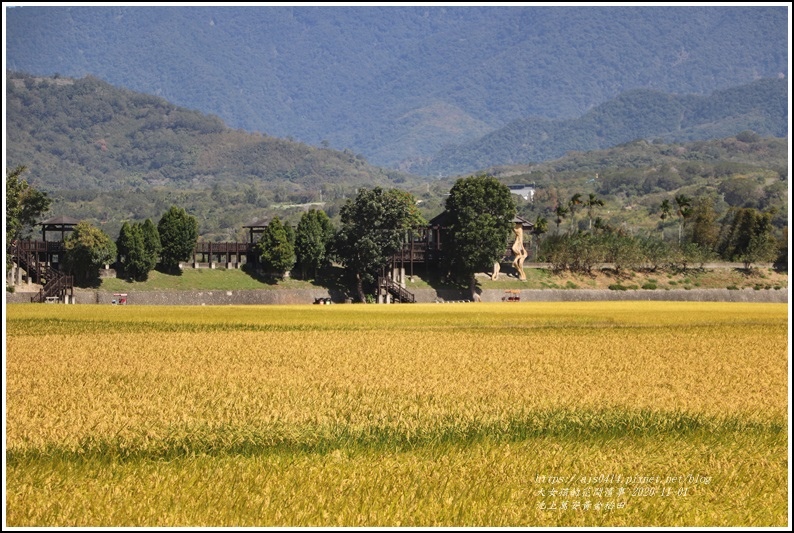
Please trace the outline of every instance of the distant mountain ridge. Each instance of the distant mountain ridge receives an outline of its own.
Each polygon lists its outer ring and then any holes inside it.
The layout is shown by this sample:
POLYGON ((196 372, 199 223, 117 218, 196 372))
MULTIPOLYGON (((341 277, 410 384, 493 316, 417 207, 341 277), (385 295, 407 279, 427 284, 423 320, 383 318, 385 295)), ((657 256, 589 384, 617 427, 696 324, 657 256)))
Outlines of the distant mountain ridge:
MULTIPOLYGON (((115 237, 123 222, 158 218, 172 205, 179 205, 199 219, 202 238, 215 241, 244 240, 243 224, 276 215, 295 225, 304 209, 320 207, 336 218, 342 205, 361 187, 396 187, 413 193, 428 220, 442 211, 444 199, 456 178, 437 180, 375 167, 358 154, 228 128, 220 118, 171 104, 162 98, 115 87, 91 76, 78 79, 62 77, 41 78, 7 71, 6 106, 6 153, 8 166, 27 165, 24 176, 34 187, 53 195, 52 214, 90 221, 115 237)), ((778 227, 786 226, 785 186, 788 164, 785 140, 747 133, 720 141, 699 141, 686 145, 639 141, 599 151, 577 152, 548 163, 487 169, 507 183, 538 183, 538 202, 522 202, 523 213, 533 220, 539 213, 551 220, 549 194, 562 195, 594 191, 619 207, 638 202, 658 205, 658 196, 681 191, 687 194, 720 193, 729 180, 734 202, 778 207, 778 227)), ((714 117, 720 117, 719 106, 712 111, 714 117)), ((746 112, 754 110, 748 98, 746 112)))
POLYGON ((311 196, 335 187, 339 190, 364 186, 391 186, 413 179, 409 175, 372 166, 360 156, 351 152, 312 147, 303 143, 228 128, 218 117, 174 105, 162 98, 115 87, 92 76, 81 78, 38 78, 21 73, 7 72, 6 108, 7 134, 5 146, 8 166, 25 165, 29 170, 28 178, 46 190, 79 189, 103 191, 142 190, 157 187, 200 190, 209 188, 254 186, 262 190, 284 190, 284 195, 311 196))
POLYGON ((218 116, 229 126, 308 143, 350 149, 374 164, 394 168, 402 162, 430 157, 445 146, 467 143, 525 117, 559 120, 572 119, 627 91, 644 88, 667 93, 702 95, 764 78, 788 75, 788 8, 784 6, 495 6, 169 6, 24 6, 6 10, 6 68, 36 75, 81 77, 90 74, 121 87, 166 98, 174 104, 218 116))
POLYGON ((775 78, 759 80, 743 86, 717 91, 708 96, 686 95, 673 95, 645 89, 636 89, 598 106, 577 119, 552 120, 533 118, 514 121, 506 127, 464 144, 445 148, 432 157, 404 165, 402 169, 422 175, 451 175, 465 173, 494 166, 546 161, 560 157, 569 151, 586 151, 602 149, 639 139, 681 142, 729 137, 745 130, 751 130, 763 136, 788 137, 788 80, 775 78))

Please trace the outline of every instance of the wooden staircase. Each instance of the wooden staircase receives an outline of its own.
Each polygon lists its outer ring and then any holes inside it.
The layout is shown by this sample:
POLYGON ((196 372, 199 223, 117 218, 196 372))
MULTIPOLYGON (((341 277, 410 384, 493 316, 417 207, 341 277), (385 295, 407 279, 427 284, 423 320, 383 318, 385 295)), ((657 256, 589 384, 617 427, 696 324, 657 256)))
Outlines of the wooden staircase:
POLYGON ((7 254, 12 257, 18 268, 26 271, 34 283, 43 284, 42 275, 42 270, 36 260, 34 259, 35 253, 18 245, 12 245, 7 250, 7 254))
POLYGON ((65 302, 67 295, 74 297, 74 276, 69 276, 50 266, 35 259, 35 250, 31 250, 30 242, 27 246, 18 244, 9 247, 6 252, 12 257, 18 268, 25 270, 33 281, 43 286, 38 293, 31 297, 31 303, 41 303, 54 301, 65 302))
POLYGON ((30 298, 32 303, 41 303, 55 301, 62 302, 66 302, 66 296, 74 296, 74 284, 73 277, 64 274, 54 268, 42 265, 39 275, 43 282, 43 287, 39 293, 30 298))
POLYGON ((414 294, 408 291, 396 282, 387 277, 381 276, 378 279, 378 284, 381 289, 385 289, 387 293, 392 295, 395 299, 396 302, 405 303, 415 303, 415 298, 414 294))

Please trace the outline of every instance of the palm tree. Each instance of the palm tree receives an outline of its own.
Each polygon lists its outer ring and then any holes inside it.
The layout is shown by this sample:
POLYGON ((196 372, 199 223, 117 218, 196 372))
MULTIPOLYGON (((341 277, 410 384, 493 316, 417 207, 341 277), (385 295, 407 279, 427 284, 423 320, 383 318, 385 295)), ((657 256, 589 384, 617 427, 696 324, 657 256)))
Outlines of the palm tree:
POLYGON ((548 230, 548 222, 546 218, 538 215, 535 222, 533 230, 533 234, 540 235, 546 233, 548 230))
POLYGON ((660 217, 663 221, 671 215, 672 208, 668 199, 664 199, 660 206, 661 212, 661 213, 660 217))
POLYGON ((575 213, 578 206, 582 204, 581 197, 581 193, 575 193, 568 202, 568 206, 571 214, 571 229, 573 230, 574 225, 575 221, 575 213))
POLYGON ((537 237, 534 239, 534 251, 533 258, 536 258, 538 252, 540 236, 548 231, 548 222, 546 218, 539 215, 536 218, 532 234, 537 237))
POLYGON ((601 217, 597 217, 594 222, 594 227, 596 231, 601 231, 605 233, 611 233, 612 229, 601 217))
POLYGON ((589 230, 592 231, 593 215, 596 207, 600 206, 604 206, 604 201, 596 197, 594 193, 590 193, 588 200, 584 203, 588 210, 589 226, 589 230))
POLYGON ((691 203, 691 199, 682 194, 680 194, 674 198, 677 206, 677 214, 679 218, 679 228, 678 243, 681 243, 683 228, 687 219, 691 216, 692 212, 691 203))
MULTIPOLYGON (((672 211, 672 207, 668 199, 664 199, 661 204, 660 207, 661 212, 660 217, 663 223, 667 218, 671 216, 672 211)), ((662 226, 662 237, 664 232, 664 228, 662 226)))
POLYGON ((557 233, 559 233, 559 227, 563 219, 567 216, 568 212, 569 212, 567 208, 559 204, 555 209, 556 220, 555 218, 557 229, 557 233))

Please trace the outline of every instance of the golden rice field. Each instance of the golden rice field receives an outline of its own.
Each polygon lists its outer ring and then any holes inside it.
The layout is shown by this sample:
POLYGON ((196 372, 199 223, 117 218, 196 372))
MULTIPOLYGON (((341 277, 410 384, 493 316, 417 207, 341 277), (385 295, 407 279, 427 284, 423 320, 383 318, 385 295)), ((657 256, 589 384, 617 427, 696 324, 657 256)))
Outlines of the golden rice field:
POLYGON ((785 526, 788 522, 788 311, 786 303, 588 302, 584 303, 535 303, 215 307, 7 305, 6 314, 6 522, 7 526, 785 526))

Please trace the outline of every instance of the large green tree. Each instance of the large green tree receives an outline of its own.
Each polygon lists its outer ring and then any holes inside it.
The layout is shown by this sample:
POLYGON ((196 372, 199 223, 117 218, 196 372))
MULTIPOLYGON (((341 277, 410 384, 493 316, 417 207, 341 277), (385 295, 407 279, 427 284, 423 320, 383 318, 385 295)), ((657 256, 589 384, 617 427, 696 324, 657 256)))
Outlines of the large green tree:
POLYGON ((315 278, 317 274, 317 270, 329 261, 330 255, 330 247, 334 234, 334 228, 327 214, 323 210, 311 209, 303 214, 297 226, 295 241, 295 249, 297 261, 301 265, 302 277, 305 278, 308 269, 313 269, 315 278))
POLYGON ((159 261, 159 258, 162 250, 162 246, 158 230, 151 220, 148 218, 142 223, 141 228, 143 236, 144 246, 146 253, 146 264, 149 271, 153 270, 159 261))
POLYGON ((28 169, 21 165, 6 171, 6 243, 7 247, 13 240, 20 238, 26 230, 34 226, 40 217, 50 209, 51 200, 46 193, 39 191, 30 185, 21 176, 28 169))
POLYGON ((295 263, 295 255, 294 248, 289 238, 287 230, 285 226, 278 217, 274 217, 263 231, 259 241, 256 246, 256 251, 263 269, 267 272, 275 275, 281 278, 292 268, 295 263))
POLYGON ((116 245, 106 233, 85 221, 81 221, 75 227, 71 234, 64 239, 65 256, 63 261, 65 269, 75 277, 75 282, 79 285, 89 285, 98 281, 100 268, 107 264, 111 263, 116 256, 116 245))
POLYGON ((490 267, 504 256, 509 235, 512 229, 516 208, 510 189, 495 178, 486 174, 457 179, 445 203, 450 219, 450 231, 445 256, 452 271, 468 281, 473 300, 476 292, 475 272, 490 267))
POLYGON ((749 271, 753 263, 768 262, 775 260, 777 255, 778 249, 777 243, 773 236, 772 213, 759 211, 753 208, 739 208, 730 210, 724 221, 722 236, 719 246, 719 251, 723 258, 732 261, 741 261, 745 264, 745 268, 749 271))
POLYGON ((179 262, 188 260, 193 252, 198 238, 198 223, 195 217, 191 216, 182 208, 171 206, 158 222, 157 228, 162 247, 160 258, 160 262, 164 270, 173 273, 179 273, 179 262))
POLYGON ((340 210, 341 226, 336 236, 336 254, 343 265, 355 278, 358 297, 361 302, 365 302, 364 283, 372 282, 381 268, 385 266, 402 245, 407 229, 426 224, 417 208, 415 198, 409 193, 395 189, 385 190, 377 186, 373 189, 361 188, 354 199, 349 199, 340 210))
POLYGON ((132 223, 124 222, 120 231, 116 244, 120 264, 126 277, 138 281, 145 281, 148 277, 149 272, 155 268, 161 248, 158 231, 149 218, 143 223, 132 223))
POLYGON ((717 215, 714 208, 714 200, 708 196, 695 199, 691 214, 692 224, 690 230, 690 241, 707 250, 714 250, 718 241, 720 228, 717 222, 717 215))
POLYGON ((145 280, 149 271, 147 267, 146 254, 142 231, 138 224, 131 224, 125 221, 122 226, 116 244, 118 256, 118 261, 125 276, 130 279, 138 281, 145 280))

